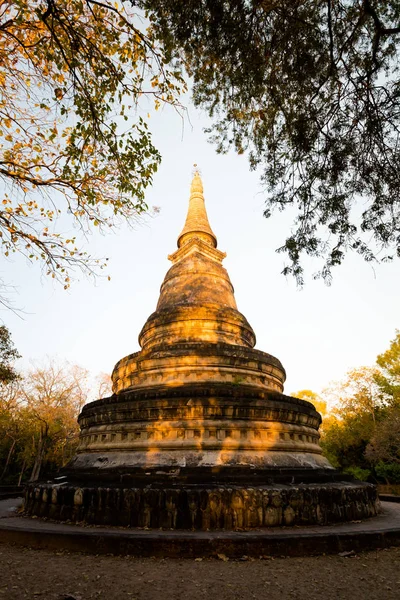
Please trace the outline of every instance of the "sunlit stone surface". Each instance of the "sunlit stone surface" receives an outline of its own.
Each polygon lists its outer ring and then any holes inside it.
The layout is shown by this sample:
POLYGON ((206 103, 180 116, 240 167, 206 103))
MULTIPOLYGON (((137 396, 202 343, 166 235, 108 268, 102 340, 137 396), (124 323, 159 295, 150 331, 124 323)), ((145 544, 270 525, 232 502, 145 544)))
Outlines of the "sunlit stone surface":
POLYGON ((178 248, 169 258, 172 263, 162 285, 156 310, 148 319, 139 335, 141 350, 120 360, 112 373, 114 396, 85 405, 79 418, 81 433, 77 454, 65 471, 66 480, 60 488, 51 484, 32 487, 27 492, 26 506, 28 513, 100 523, 155 527, 229 528, 266 526, 299 523, 323 523, 372 516, 379 508, 374 485, 344 482, 322 455, 318 434, 321 418, 313 404, 283 395, 285 372, 278 358, 254 349, 256 337, 247 320, 237 309, 233 287, 222 262, 226 255, 217 248, 217 239, 210 226, 205 208, 201 178, 196 171, 192 181, 187 219, 178 240, 178 248))
POLYGON ((87 405, 80 416, 81 436, 75 468, 89 468, 110 469, 136 466, 167 467, 188 467, 232 465, 252 466, 332 468, 320 452, 318 429, 321 419, 311 404, 281 395, 286 372, 277 358, 253 348, 257 339, 246 318, 238 311, 229 275, 221 263, 226 255, 217 249, 217 240, 208 222, 200 176, 196 172, 192 182, 188 213, 184 227, 178 238, 178 250, 168 258, 173 262, 162 284, 156 311, 148 318, 139 336, 141 351, 124 358, 117 363, 112 374, 114 397, 87 405))

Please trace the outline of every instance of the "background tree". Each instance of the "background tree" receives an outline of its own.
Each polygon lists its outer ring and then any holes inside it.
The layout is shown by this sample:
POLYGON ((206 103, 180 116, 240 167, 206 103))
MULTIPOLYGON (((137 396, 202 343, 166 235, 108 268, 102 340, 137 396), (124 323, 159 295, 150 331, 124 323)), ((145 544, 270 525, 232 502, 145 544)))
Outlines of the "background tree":
POLYGON ((378 424, 369 444, 366 449, 366 456, 373 465, 378 476, 383 478, 387 483, 391 482, 400 483, 400 331, 396 329, 396 335, 388 349, 377 357, 377 363, 380 368, 376 381, 387 397, 389 406, 385 413, 383 418, 378 424))
POLYGON ((363 367, 349 371, 344 380, 333 385, 324 392, 324 397, 329 399, 329 404, 334 407, 331 413, 330 420, 325 424, 322 445, 324 450, 335 466, 344 470, 355 473, 357 469, 362 469, 364 477, 368 476, 365 471, 371 467, 370 462, 366 456, 366 449, 376 430, 377 422, 382 418, 386 405, 386 397, 377 384, 375 378, 378 372, 376 368, 363 367))
POLYGON ((108 397, 112 395, 112 383, 110 375, 103 372, 98 374, 95 380, 95 384, 97 389, 96 395, 96 399, 100 399, 108 397))
POLYGON ((15 381, 6 385, 2 384, 0 387, 0 482, 4 480, 8 473, 10 466, 15 458, 18 450, 18 446, 24 436, 24 432, 23 419, 21 419, 19 387, 19 382, 15 381))
POLYGON ((290 394, 294 397, 311 402, 315 406, 316 410, 320 413, 323 418, 327 415, 327 402, 314 392, 310 390, 301 390, 290 394))
POLYGON ((90 0, 3 0, 0 4, 0 208, 0 241, 3 253, 20 252, 29 259, 40 261, 49 275, 60 279, 67 288, 74 266, 90 271, 99 263, 79 250, 74 237, 63 238, 55 223, 60 216, 74 220, 85 230, 93 226, 114 226, 119 218, 131 219, 148 209, 143 196, 161 159, 153 144, 144 115, 153 104, 156 108, 165 102, 179 106, 177 98, 184 85, 178 67, 166 64, 164 46, 154 40, 130 3, 90 0), (147 97, 152 103, 142 101, 147 97))
POLYGON ((3 386, 0 395, 0 459, 2 466, 0 480, 16 483, 28 476, 30 481, 35 481, 41 476, 54 473, 71 459, 77 446, 79 431, 77 417, 83 405, 88 400, 88 375, 86 371, 77 366, 63 365, 50 361, 47 365, 34 367, 19 380, 8 386, 3 386))
POLYGON ((17 380, 19 376, 13 365, 14 361, 21 357, 13 344, 10 333, 6 326, 2 325, 0 327, 0 386, 4 386, 17 380))
POLYGON ((385 415, 385 418, 378 423, 371 440, 366 449, 366 456, 369 461, 378 468, 379 473, 386 479, 392 474, 397 473, 396 482, 400 484, 400 406, 390 408, 385 415))
POLYGON ((21 436, 21 424, 18 415, 19 402, 18 389, 18 384, 20 377, 15 368, 14 363, 20 356, 13 344, 10 333, 6 326, 2 325, 0 328, 0 437, 3 443, 0 443, 0 482, 3 480, 7 473, 11 461, 15 452, 17 444, 21 436))
POLYGON ((341 413, 349 417, 354 415, 365 414, 375 426, 380 411, 386 407, 390 401, 390 397, 385 392, 379 384, 381 373, 377 367, 360 367, 349 371, 343 380, 325 391, 325 396, 332 397, 331 401, 340 406, 341 413))
POLYGON ((377 383, 384 392, 390 399, 391 404, 396 407, 400 407, 400 330, 396 330, 396 336, 391 342, 390 347, 383 353, 377 356, 377 364, 380 369, 376 378, 377 383))
POLYGON ((78 367, 62 367, 51 361, 47 367, 37 367, 27 374, 21 387, 21 392, 26 408, 26 417, 32 421, 32 438, 31 455, 33 463, 30 481, 35 481, 39 479, 44 460, 50 465, 54 463, 62 467, 70 459, 76 445, 79 429, 76 418, 86 400, 88 391, 86 387, 88 375, 87 371, 78 367))
POLYGON ((400 483, 400 398, 399 394, 400 354, 400 333, 396 330, 396 336, 387 351, 377 356, 377 367, 364 367, 351 370, 345 379, 325 391, 323 395, 334 408, 324 421, 321 444, 325 454, 335 467, 345 470, 364 480, 371 475, 388 483, 400 483))
POLYGON ((352 0, 275 0, 140 0, 134 3, 146 9, 156 35, 165 45, 167 53, 184 64, 193 81, 193 97, 195 105, 207 110, 213 121, 208 131, 219 152, 226 152, 232 147, 240 154, 247 152, 251 167, 260 169, 267 194, 265 216, 270 217, 274 211, 294 207, 296 216, 293 229, 279 251, 286 253, 290 261, 283 273, 293 274, 299 283, 303 282, 302 258, 306 255, 325 258, 315 276, 323 276, 329 283, 332 267, 340 264, 348 250, 356 251, 368 261, 388 260, 400 255, 400 123, 399 66, 400 1, 352 0))

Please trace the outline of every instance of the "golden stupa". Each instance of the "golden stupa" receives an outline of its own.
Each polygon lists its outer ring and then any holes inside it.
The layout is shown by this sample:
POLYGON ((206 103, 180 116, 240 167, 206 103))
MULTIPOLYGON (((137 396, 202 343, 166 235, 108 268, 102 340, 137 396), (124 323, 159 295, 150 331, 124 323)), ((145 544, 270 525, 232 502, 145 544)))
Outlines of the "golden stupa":
POLYGON ((196 172, 192 180, 187 218, 177 243, 179 249, 168 257, 172 263, 162 285, 156 310, 148 319, 139 335, 141 350, 120 360, 114 368, 112 379, 120 418, 110 421, 108 399, 100 411, 98 403, 85 406, 80 418, 81 438, 75 465, 87 469, 89 464, 102 469, 131 466, 177 467, 231 465, 332 468, 320 451, 318 428, 322 419, 311 404, 282 396, 285 373, 280 361, 269 354, 253 349, 256 341, 255 335, 247 320, 237 309, 233 287, 222 262, 226 255, 217 248, 217 239, 210 226, 206 211, 200 174, 196 172), (128 423, 122 416, 133 393, 138 400, 128 423))
POLYGON ((112 371, 113 396, 85 405, 79 417, 81 432, 77 454, 64 471, 62 483, 46 484, 27 490, 26 511, 56 518, 64 517, 91 522, 153 527, 230 528, 329 522, 370 516, 378 510, 376 491, 370 484, 343 481, 323 455, 319 443, 320 416, 312 404, 283 394, 285 371, 277 358, 254 348, 256 337, 247 320, 237 309, 233 287, 222 262, 226 255, 217 248, 217 239, 208 222, 200 176, 197 170, 192 180, 187 218, 177 241, 178 248, 169 258, 172 264, 163 281, 156 310, 147 320, 139 336, 141 350, 120 360, 112 371))

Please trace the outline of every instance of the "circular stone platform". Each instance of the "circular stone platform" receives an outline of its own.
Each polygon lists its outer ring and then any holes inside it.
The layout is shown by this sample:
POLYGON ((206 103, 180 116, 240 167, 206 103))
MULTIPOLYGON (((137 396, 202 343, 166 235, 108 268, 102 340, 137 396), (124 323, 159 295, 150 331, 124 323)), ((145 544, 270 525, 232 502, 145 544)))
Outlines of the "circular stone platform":
POLYGON ((400 503, 382 502, 382 512, 377 516, 367 520, 320 527, 316 526, 259 529, 250 531, 160 531, 140 529, 104 527, 86 527, 15 515, 18 504, 22 504, 22 499, 0 500, 0 542, 42 548, 102 554, 115 554, 137 556, 188 558, 225 556, 232 559, 244 557, 301 556, 367 550, 400 545, 400 503))
POLYGON ((136 487, 125 487, 114 485, 66 484, 62 485, 52 483, 28 486, 25 495, 25 514, 60 520, 119 526, 171 529, 214 530, 224 529, 233 530, 266 527, 316 524, 321 525, 346 521, 358 520, 375 516, 381 511, 376 487, 369 483, 340 481, 263 485, 246 485, 240 481, 240 475, 231 474, 237 484, 206 485, 198 482, 192 484, 180 482, 174 485, 171 481, 165 483, 160 474, 156 484, 152 472, 132 475, 136 482, 136 487))

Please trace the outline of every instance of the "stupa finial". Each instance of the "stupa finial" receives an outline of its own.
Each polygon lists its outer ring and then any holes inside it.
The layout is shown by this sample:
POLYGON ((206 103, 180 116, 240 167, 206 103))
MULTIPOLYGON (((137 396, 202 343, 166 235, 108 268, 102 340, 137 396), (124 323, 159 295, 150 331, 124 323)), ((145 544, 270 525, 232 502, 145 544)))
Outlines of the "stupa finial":
POLYGON ((178 247, 180 247, 196 237, 202 239, 212 246, 217 248, 217 239, 211 228, 209 223, 204 201, 202 180, 200 174, 197 164, 194 164, 193 176, 191 184, 189 206, 185 224, 183 229, 178 238, 178 247))
POLYGON ((195 163, 193 166, 193 176, 191 186, 191 195, 194 193, 198 193, 203 194, 203 187, 201 177, 201 173, 199 169, 197 164, 195 163))

